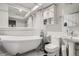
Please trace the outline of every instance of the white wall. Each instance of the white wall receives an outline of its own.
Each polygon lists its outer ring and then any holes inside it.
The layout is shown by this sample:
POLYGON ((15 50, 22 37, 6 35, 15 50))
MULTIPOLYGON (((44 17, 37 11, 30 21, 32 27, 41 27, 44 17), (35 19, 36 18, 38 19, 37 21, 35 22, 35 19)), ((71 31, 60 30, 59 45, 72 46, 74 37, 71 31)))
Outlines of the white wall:
POLYGON ((8 27, 8 5, 4 4, 0 4, 0 27, 8 27))
POLYGON ((21 20, 16 20, 16 27, 25 27, 25 21, 21 20))
POLYGON ((71 4, 62 4, 62 7, 64 11, 64 14, 69 14, 74 12, 79 11, 79 3, 73 3, 71 4))
POLYGON ((25 20, 21 19, 19 19, 11 18, 10 16, 9 20, 15 20, 16 22, 16 27, 25 27, 25 20))
POLYGON ((28 27, 32 27, 33 25, 32 17, 31 15, 28 19, 27 24, 28 27))

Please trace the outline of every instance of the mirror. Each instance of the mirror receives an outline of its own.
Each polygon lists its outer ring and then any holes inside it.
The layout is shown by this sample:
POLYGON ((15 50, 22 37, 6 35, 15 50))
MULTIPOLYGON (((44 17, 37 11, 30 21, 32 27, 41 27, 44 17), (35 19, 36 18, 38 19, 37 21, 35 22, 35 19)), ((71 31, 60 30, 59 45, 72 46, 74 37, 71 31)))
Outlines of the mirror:
POLYGON ((26 20, 13 18, 11 17, 9 17, 8 23, 8 27, 33 27, 33 21, 32 17, 30 17, 27 19, 26 20))
POLYGON ((44 23, 43 21, 44 25, 48 25, 55 24, 55 19, 54 18, 55 12, 54 8, 55 10, 55 5, 53 5, 44 10, 43 15, 44 19, 44 23))

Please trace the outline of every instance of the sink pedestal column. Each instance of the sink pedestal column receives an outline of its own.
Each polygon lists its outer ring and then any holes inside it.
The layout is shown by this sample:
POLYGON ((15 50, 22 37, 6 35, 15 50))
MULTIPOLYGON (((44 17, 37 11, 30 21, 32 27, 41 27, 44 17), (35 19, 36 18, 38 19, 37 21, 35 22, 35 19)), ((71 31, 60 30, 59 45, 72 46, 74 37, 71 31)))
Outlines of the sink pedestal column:
POLYGON ((69 44, 69 56, 75 56, 75 44, 76 43, 72 42, 67 43, 69 44))

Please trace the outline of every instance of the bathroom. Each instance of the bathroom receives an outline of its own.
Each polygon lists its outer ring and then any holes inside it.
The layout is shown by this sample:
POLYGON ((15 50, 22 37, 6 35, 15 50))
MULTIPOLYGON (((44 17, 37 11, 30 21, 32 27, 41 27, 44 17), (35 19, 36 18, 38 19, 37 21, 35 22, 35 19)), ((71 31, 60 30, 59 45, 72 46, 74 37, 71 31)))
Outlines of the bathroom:
POLYGON ((0 56, 79 56, 79 39, 78 41, 79 37, 79 3, 0 3, 0 56))

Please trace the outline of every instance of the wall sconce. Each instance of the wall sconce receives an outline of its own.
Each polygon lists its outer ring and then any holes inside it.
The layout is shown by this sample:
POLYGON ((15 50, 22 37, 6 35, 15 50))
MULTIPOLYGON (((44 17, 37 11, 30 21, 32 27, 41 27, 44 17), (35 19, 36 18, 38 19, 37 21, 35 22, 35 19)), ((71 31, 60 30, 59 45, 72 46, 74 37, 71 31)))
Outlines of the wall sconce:
POLYGON ((67 27, 67 22, 66 23, 65 21, 64 26, 67 27))

